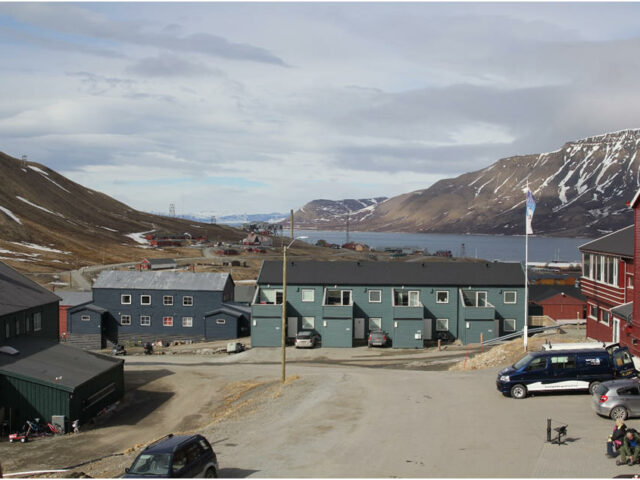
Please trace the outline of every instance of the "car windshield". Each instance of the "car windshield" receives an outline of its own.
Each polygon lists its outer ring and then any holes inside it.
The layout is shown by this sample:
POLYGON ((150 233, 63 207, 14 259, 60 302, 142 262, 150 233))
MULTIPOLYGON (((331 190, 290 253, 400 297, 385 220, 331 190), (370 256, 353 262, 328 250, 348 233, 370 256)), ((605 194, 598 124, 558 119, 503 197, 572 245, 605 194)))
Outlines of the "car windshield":
POLYGON ((169 476, 169 469, 171 461, 171 454, 167 453, 154 454, 142 453, 136 460, 130 469, 128 473, 132 474, 156 476, 169 476))
POLYGON ((518 369, 526 365, 534 358, 532 354, 527 354, 527 355, 513 365, 513 368, 518 369))

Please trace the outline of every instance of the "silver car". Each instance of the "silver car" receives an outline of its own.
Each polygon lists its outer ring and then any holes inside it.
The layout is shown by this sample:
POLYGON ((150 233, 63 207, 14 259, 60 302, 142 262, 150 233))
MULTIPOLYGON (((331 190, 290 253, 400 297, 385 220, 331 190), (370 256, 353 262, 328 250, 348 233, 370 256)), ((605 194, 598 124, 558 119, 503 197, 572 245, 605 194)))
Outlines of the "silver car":
POLYGON ((637 376, 632 378, 618 379, 604 382, 596 386, 593 391, 592 400, 592 406, 597 414, 615 419, 624 419, 634 416, 640 416, 640 380, 637 376))
POLYGON ((313 331, 309 330, 302 330, 297 333, 295 341, 295 348, 315 348, 320 340, 320 335, 313 331))

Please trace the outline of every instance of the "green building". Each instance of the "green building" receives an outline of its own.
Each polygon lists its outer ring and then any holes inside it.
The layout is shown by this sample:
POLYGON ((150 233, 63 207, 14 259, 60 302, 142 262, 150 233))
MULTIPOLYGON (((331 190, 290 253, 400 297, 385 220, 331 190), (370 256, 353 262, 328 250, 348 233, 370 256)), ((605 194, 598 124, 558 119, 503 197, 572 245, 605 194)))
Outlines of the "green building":
MULTIPOLYGON (((299 330, 314 330, 320 334, 323 347, 349 347, 365 343, 370 331, 380 329, 388 333, 394 348, 423 348, 425 341, 459 339, 466 344, 495 338, 524 329, 524 270, 520 263, 492 262, 401 262, 339 262, 289 261, 287 267, 286 336, 291 340, 299 330)), ((281 346, 282 300, 282 261, 264 261, 259 275, 252 310, 252 347, 281 346)))

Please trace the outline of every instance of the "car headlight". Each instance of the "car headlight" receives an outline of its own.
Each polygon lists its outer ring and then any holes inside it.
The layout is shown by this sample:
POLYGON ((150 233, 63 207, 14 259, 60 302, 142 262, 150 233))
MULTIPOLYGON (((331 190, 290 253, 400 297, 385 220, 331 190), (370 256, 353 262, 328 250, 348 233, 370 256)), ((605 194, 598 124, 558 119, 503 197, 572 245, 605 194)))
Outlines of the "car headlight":
POLYGON ((510 381, 510 377, 507 375, 501 375, 499 378, 500 381, 503 382, 508 382, 510 381))

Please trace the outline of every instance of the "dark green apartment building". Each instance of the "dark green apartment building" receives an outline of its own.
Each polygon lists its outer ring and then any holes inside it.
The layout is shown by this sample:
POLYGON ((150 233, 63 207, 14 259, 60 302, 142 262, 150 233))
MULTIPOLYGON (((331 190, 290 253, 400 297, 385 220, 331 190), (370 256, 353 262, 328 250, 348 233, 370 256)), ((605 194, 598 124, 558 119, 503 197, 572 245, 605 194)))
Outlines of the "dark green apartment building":
MULTIPOLYGON (((493 262, 341 262, 289 261, 287 265, 287 290, 286 323, 287 338, 294 338, 298 330, 314 330, 320 334, 323 347, 349 347, 365 343, 370 331, 382 328, 390 337, 394 348, 423 348, 425 341, 459 339, 466 344, 494 338, 524 329, 524 271, 521 263, 493 262)), ((252 310, 251 338, 253 347, 281 346, 282 300, 282 261, 264 261, 259 275, 252 310)))

